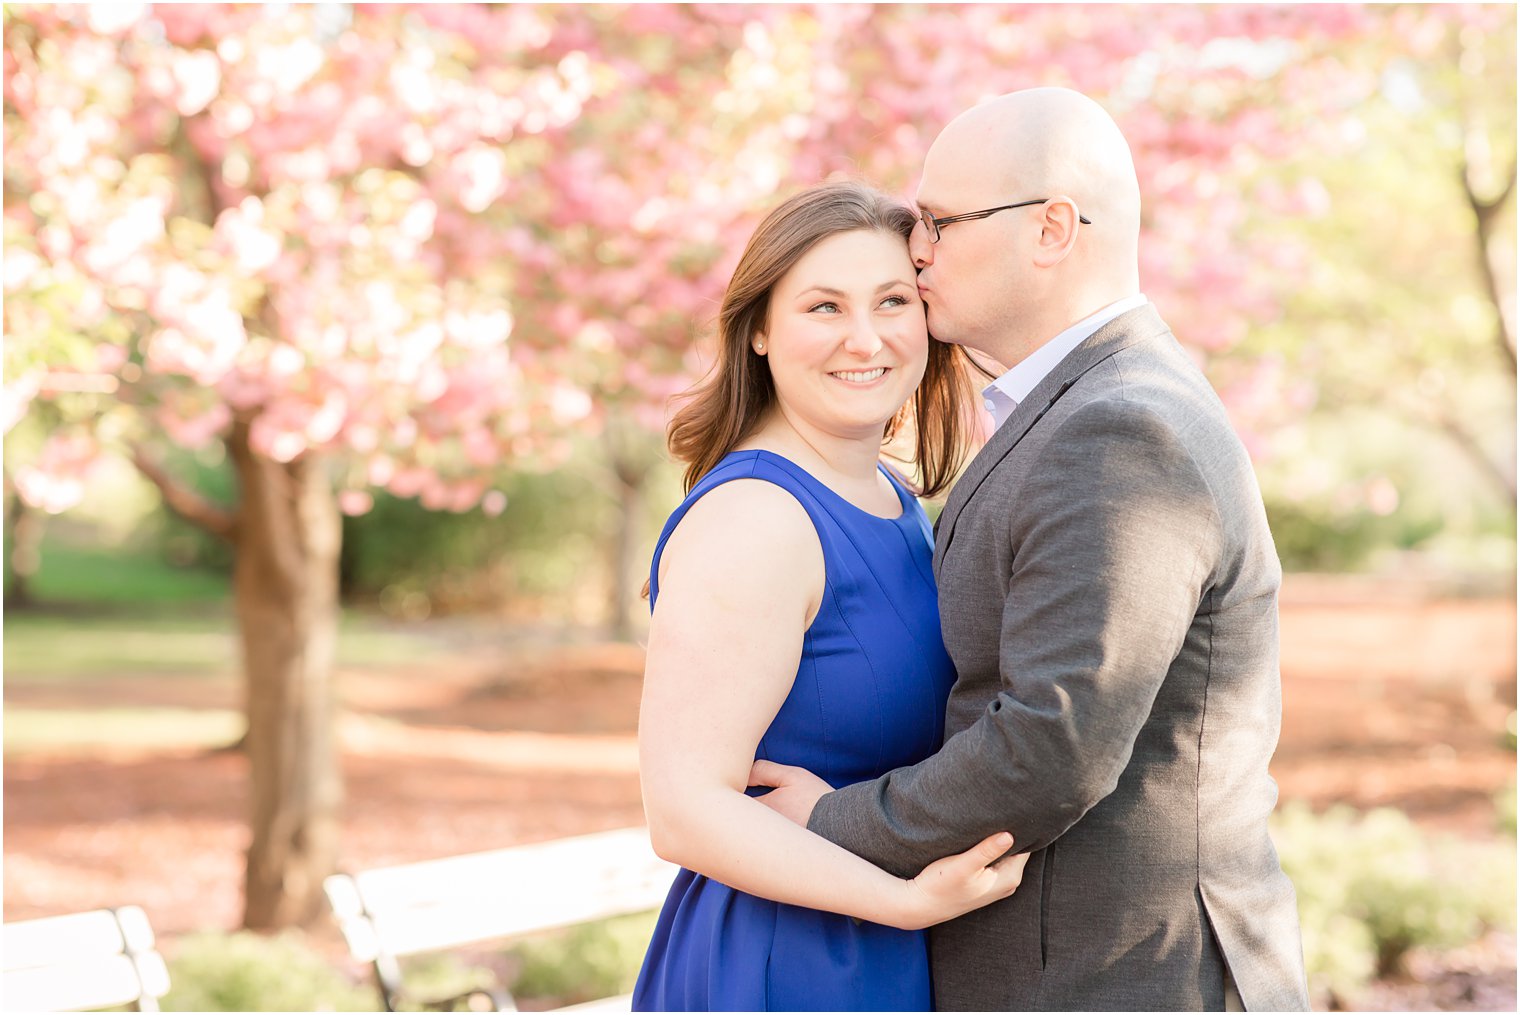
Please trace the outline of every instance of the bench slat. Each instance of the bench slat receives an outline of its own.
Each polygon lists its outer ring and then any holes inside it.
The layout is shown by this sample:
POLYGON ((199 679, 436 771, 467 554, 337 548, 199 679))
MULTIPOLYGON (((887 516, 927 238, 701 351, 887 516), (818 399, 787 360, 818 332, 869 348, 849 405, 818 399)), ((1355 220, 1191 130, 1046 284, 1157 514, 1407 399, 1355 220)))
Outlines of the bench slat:
POLYGON ((126 943, 115 915, 109 909, 4 924, 0 947, 3 952, 3 964, 6 971, 48 965, 63 961, 97 955, 105 956, 123 954, 126 943))
POLYGON ((551 1010, 555 1012, 632 1012, 632 994, 607 998, 564 1007, 551 1010))
POLYGON ((168 973, 162 958, 154 949, 154 936, 145 913, 136 905, 4 924, 0 931, 0 949, 3 953, 3 1002, 6 1010, 74 1010, 126 1004, 163 996, 169 989, 168 973))
POLYGON ((646 829, 636 828, 381 869, 327 879, 325 886, 355 959, 373 961, 380 947, 396 956, 443 949, 486 939, 506 937, 659 908, 678 868, 653 854, 646 829), (362 909, 367 908, 371 919, 363 919, 362 909))
MULTIPOLYGON (((4 1006, 6 1011, 66 1011, 98 1008, 135 1002, 144 994, 133 961, 124 954, 83 962, 10 970, 4 974, 4 1006)), ((160 996, 165 991, 150 996, 160 996)))
POLYGON ((585 875, 602 876, 622 870, 665 864, 651 850, 646 829, 633 828, 372 870, 354 875, 371 910, 408 902, 419 894, 418 885, 425 885, 427 895, 434 898, 475 897, 497 885, 540 882, 562 878, 576 879, 585 875))

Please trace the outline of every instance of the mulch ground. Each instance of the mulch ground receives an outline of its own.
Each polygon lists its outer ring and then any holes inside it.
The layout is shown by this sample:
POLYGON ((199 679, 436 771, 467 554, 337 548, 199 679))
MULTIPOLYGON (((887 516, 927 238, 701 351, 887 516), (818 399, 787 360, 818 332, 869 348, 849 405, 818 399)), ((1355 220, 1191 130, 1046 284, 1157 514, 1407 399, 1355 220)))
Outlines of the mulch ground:
MULTIPOLYGON (((339 728, 346 787, 342 861, 356 870, 642 823, 634 741, 643 652, 633 645, 593 644, 526 651, 476 647, 417 670, 347 671, 339 676, 346 711, 339 728)), ((1472 837, 1495 837, 1493 797, 1513 785, 1516 758, 1504 728, 1515 707, 1515 604, 1508 600, 1427 601, 1394 595, 1349 601, 1334 588, 1299 582, 1285 594, 1283 608, 1284 733, 1273 767, 1284 800, 1306 799, 1314 806, 1398 807, 1429 829, 1472 837)), ((4 916, 7 921, 130 902, 145 906, 162 935, 236 927, 239 917, 242 853, 246 846, 247 762, 233 752, 138 749, 111 754, 51 751, 7 757, 4 768, 4 916)), ((1502 938, 1438 960, 1415 957, 1416 978, 1405 984, 1380 984, 1364 1003, 1380 1009, 1515 1007, 1514 941, 1502 938)), ((29 708, 134 705, 235 709, 239 696, 234 677, 221 680, 143 679, 7 686, 6 703, 29 708)))

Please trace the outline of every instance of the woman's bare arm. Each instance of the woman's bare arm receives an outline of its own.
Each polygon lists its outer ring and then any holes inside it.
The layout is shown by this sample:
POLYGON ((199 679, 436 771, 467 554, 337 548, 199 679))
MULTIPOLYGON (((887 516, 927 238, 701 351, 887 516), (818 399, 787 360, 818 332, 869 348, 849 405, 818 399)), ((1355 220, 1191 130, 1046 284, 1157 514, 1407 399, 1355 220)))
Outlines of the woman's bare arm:
POLYGON ((692 507, 667 543, 661 561, 658 598, 652 621, 639 729, 641 781, 652 841, 659 855, 749 894, 901 927, 924 927, 1006 896, 1017 886, 1023 857, 989 866, 1008 846, 991 838, 972 850, 936 864, 914 882, 900 879, 792 823, 744 794, 757 745, 792 687, 805 634, 824 591, 824 560, 815 530, 803 507, 785 490, 763 481, 737 480, 709 492, 692 507))

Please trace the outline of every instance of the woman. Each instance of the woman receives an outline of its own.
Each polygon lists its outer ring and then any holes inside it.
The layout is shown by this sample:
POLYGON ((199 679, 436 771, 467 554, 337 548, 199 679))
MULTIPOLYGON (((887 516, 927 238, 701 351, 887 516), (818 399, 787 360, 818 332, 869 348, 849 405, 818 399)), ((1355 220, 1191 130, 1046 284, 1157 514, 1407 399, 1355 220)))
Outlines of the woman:
POLYGON ((1025 856, 1003 858, 1013 839, 1004 832, 929 866, 912 881, 896 878, 772 812, 745 793, 752 762, 758 758, 808 767, 839 787, 921 760, 939 747, 952 670, 941 641, 930 561, 932 536, 921 506, 880 460, 883 444, 909 419, 916 425, 918 467, 929 495, 947 486, 959 458, 963 380, 950 347, 930 342, 906 240, 916 221, 911 211, 863 185, 838 182, 813 188, 778 206, 752 236, 722 303, 717 375, 675 417, 669 433, 671 450, 687 464, 687 496, 665 526, 651 568, 652 621, 640 723, 641 780, 654 849, 682 867, 659 921, 634 997, 636 1010, 929 1010, 931 1003, 924 927, 1005 897, 1019 885, 1025 856))

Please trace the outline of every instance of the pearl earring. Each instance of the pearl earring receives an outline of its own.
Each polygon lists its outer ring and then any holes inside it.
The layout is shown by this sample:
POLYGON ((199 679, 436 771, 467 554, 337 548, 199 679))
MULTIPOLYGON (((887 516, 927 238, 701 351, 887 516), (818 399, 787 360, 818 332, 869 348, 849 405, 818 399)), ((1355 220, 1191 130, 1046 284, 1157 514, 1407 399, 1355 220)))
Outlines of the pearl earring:
POLYGON ((756 344, 754 348, 757 353, 763 353, 765 349, 764 342, 756 344))

